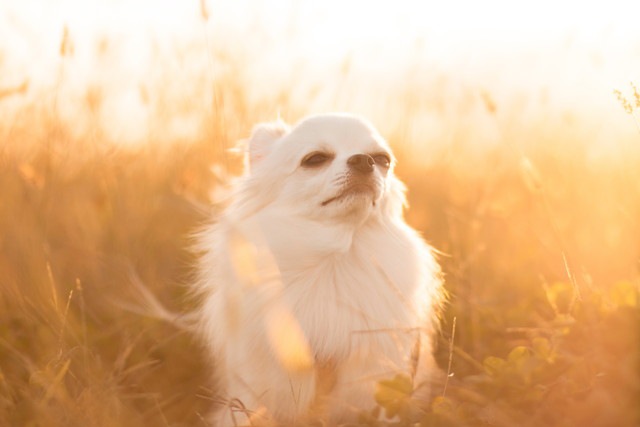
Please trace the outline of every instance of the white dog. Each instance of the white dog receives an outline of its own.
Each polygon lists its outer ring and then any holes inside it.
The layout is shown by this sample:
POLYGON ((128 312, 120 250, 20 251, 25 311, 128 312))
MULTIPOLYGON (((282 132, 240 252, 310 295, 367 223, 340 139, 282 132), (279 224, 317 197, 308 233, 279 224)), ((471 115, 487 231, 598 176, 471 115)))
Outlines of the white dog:
POLYGON ((219 390, 227 405, 216 414, 217 426, 245 425, 260 419, 289 425, 319 415, 333 423, 354 419, 358 412, 375 406, 374 394, 376 382, 404 372, 420 384, 437 370, 432 355, 433 320, 441 294, 440 271, 429 246, 403 221, 404 185, 393 175, 394 158, 387 143, 367 121, 352 115, 328 114, 309 117, 291 128, 281 122, 257 125, 248 143, 249 172, 238 184, 232 201, 221 218, 198 237, 202 254, 198 289, 205 298, 199 314, 201 330, 214 356, 219 390))

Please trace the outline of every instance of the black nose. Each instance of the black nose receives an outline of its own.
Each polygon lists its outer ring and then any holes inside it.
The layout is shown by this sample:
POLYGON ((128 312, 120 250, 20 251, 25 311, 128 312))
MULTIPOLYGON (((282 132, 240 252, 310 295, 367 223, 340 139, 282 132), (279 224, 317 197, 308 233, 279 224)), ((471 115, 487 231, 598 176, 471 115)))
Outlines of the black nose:
POLYGON ((347 162, 350 168, 356 172, 363 173, 371 173, 374 169, 375 161, 371 156, 364 154, 358 154, 350 157, 347 162))

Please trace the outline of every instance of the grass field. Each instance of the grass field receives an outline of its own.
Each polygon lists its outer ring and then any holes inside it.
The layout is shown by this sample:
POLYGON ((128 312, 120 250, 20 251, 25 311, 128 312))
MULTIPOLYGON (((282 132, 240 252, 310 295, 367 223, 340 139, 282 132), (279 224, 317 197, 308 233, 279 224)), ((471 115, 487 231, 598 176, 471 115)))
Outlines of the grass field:
MULTIPOLYGON (((190 234, 212 213, 211 194, 223 192, 230 176, 240 174, 242 158, 228 149, 248 134, 254 123, 281 116, 292 123, 306 114, 335 109, 366 113, 387 136, 399 159, 397 172, 410 189, 407 218, 439 251, 451 300, 445 311, 437 355, 441 368, 453 375, 434 401, 417 408, 399 380, 380 387, 396 390, 379 405, 392 416, 388 425, 456 426, 640 426, 640 312, 638 267, 640 259, 640 133, 634 129, 640 98, 632 86, 610 87, 602 91, 586 84, 606 67, 590 64, 592 51, 579 43, 547 54, 574 59, 555 72, 542 68, 513 80, 519 69, 496 60, 476 77, 438 67, 438 61, 407 54, 386 72, 379 72, 371 54, 347 53, 321 67, 289 58, 285 75, 261 82, 261 65, 274 76, 279 67, 250 59, 254 44, 243 50, 204 32, 168 45, 158 38, 143 67, 130 71, 122 37, 107 32, 88 43, 70 28, 58 27, 49 61, 50 79, 23 76, 12 67, 10 47, 0 44, 0 67, 9 77, 0 81, 0 426, 204 426, 215 393, 209 381, 212 367, 194 337, 170 323, 130 309, 141 297, 136 283, 143 283, 168 310, 185 313, 193 306, 188 291, 195 257, 189 252, 190 234), (541 69, 550 73, 547 80, 533 76, 541 69)), ((363 425, 384 425, 363 415, 363 425)), ((207 24, 208 12, 203 10, 198 18, 207 24)))

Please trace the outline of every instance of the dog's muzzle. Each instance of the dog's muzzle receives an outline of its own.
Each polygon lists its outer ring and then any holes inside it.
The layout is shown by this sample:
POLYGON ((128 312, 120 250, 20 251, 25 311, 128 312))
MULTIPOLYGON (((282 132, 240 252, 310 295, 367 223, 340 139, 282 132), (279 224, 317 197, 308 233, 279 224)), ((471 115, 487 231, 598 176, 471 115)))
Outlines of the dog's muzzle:
POLYGON ((378 187, 372 174, 370 174, 363 172, 354 173, 352 172, 349 178, 343 187, 337 195, 322 202, 321 205, 324 206, 336 201, 342 200, 350 196, 364 195, 368 195, 372 197, 374 206, 375 204, 375 199, 378 192, 378 187))

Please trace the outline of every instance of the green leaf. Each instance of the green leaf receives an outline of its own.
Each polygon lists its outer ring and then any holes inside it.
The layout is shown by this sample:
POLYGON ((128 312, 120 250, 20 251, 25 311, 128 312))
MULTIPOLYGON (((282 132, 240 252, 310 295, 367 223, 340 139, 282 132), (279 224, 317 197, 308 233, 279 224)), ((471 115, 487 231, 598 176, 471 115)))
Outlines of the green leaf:
POLYGON ((384 380, 377 383, 376 390, 374 397, 376 401, 385 411, 387 418, 392 418, 399 414, 409 403, 413 390, 413 385, 409 376, 400 374, 389 380, 384 380))
POLYGON ((530 350, 523 346, 517 346, 509 353, 508 357, 508 361, 517 365, 520 365, 526 362, 531 356, 530 350))
POLYGON ((545 287, 546 296, 549 303, 556 313, 569 313, 575 290, 571 284, 562 282, 556 282, 545 287))
POLYGON ((485 370, 489 375, 494 377, 499 375, 503 372, 506 365, 506 361, 498 357, 490 356, 485 358, 483 362, 483 366, 485 370))
POLYGON ((557 314, 553 321, 553 325, 556 330, 560 333, 564 335, 568 334, 573 326, 575 325, 576 321, 574 317, 568 314, 557 314))
POLYGON ((639 293, 637 286, 631 282, 627 281, 622 281, 616 283, 609 292, 609 296, 613 304, 617 307, 638 307, 639 293))
POLYGON ((453 414, 455 410, 455 406, 452 400, 446 398, 441 396, 437 396, 433 401, 431 407, 432 411, 437 414, 442 415, 453 414))

